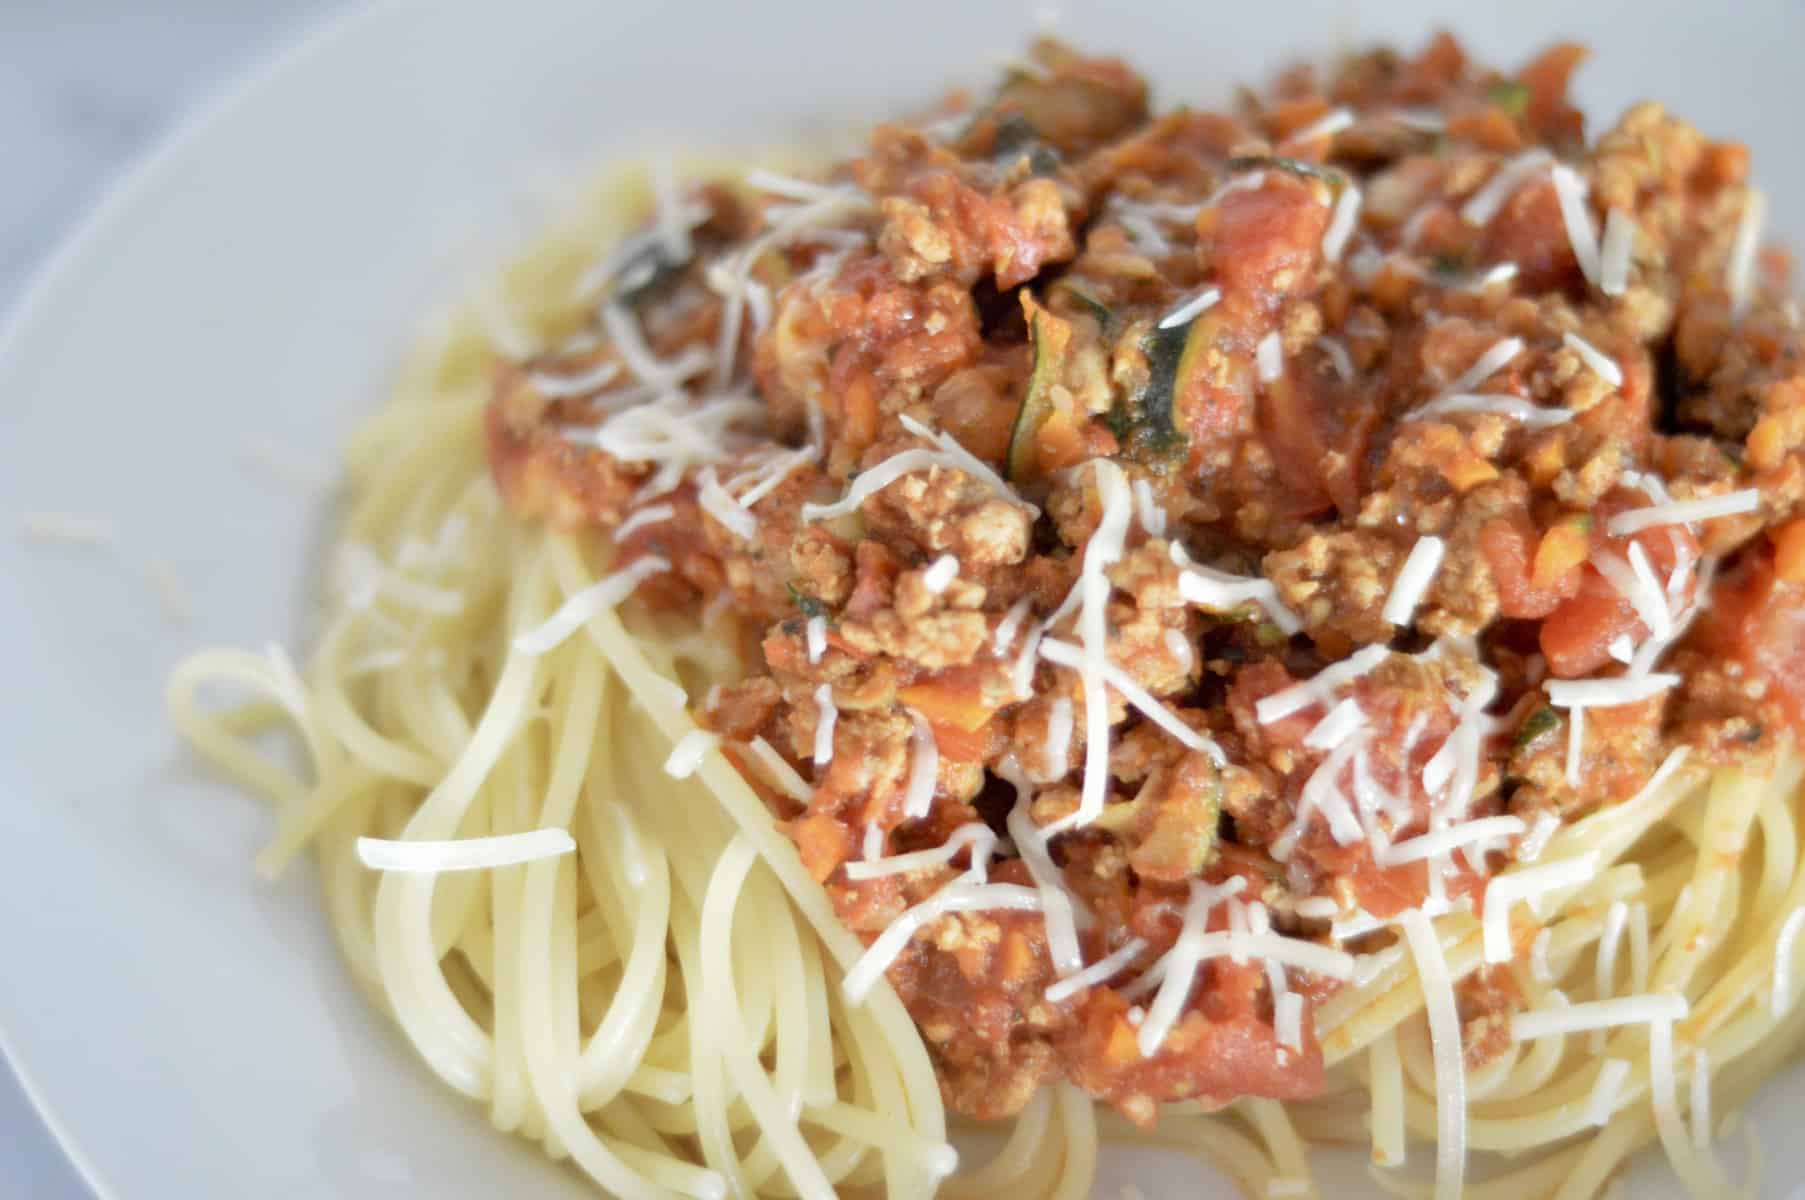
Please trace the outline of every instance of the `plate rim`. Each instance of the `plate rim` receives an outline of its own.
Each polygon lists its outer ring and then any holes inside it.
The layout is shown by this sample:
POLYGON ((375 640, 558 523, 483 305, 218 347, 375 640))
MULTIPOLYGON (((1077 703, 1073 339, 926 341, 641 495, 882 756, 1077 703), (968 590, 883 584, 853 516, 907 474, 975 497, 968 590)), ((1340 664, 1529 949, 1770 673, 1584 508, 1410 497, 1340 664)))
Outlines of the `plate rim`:
MULTIPOLYGON (((123 158, 79 204, 79 210, 48 252, 27 270, 11 304, 0 310, 0 363, 16 355, 29 340, 36 322, 111 228, 126 217, 138 200, 214 129, 255 96, 362 28, 417 6, 417 0, 390 0, 386 3, 333 0, 323 10, 292 19, 231 60, 217 76, 175 112, 145 144, 123 158)), ((10 1070, 30 1108, 55 1147, 96 1200, 124 1200, 124 1188, 106 1178, 77 1133, 53 1105, 4 1018, 0 1016, 0 1061, 10 1070)))

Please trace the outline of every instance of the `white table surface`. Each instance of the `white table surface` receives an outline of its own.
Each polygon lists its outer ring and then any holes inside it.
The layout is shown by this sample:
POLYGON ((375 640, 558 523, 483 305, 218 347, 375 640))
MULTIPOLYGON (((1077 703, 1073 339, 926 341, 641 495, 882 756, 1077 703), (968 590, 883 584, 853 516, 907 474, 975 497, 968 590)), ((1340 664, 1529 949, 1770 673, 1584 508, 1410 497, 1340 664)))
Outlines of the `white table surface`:
MULTIPOLYGON (((0 259, 0 312, 10 312, 34 271, 72 230, 113 179, 198 104, 231 83, 295 33, 318 22, 337 0, 0 0, 0 259)), ((9 1071, 0 1068, 0 1196, 50 1200, 90 1200, 91 1194, 64 1157, 9 1071)), ((155 1180, 133 1181, 128 1200, 160 1196, 155 1180)))

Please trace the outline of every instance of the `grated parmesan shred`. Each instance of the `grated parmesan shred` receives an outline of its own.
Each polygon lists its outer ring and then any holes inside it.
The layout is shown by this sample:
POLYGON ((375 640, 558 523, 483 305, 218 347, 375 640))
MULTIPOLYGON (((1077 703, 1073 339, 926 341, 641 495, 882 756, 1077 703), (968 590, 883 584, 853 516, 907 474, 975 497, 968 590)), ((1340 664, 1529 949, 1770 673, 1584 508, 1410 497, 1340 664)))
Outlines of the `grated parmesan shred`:
POLYGON ((815 690, 814 697, 817 710, 817 722, 814 737, 812 760, 817 768, 825 767, 832 761, 834 750, 834 733, 838 717, 838 710, 834 700, 832 685, 823 681, 815 690))
POLYGON ((868 855, 861 861, 848 861, 843 867, 846 879, 858 882, 942 866, 951 862, 961 850, 972 846, 974 863, 988 857, 988 850, 980 847, 995 847, 996 834, 981 822, 970 822, 957 827, 941 845, 893 856, 880 855, 868 855))
POLYGON ((1279 379, 1284 373, 1284 358, 1282 341, 1278 332, 1274 331, 1264 336, 1256 346, 1256 362, 1258 377, 1262 383, 1270 383, 1279 379))
POLYGON ((1622 371, 1616 361, 1604 354, 1589 342, 1574 332, 1563 333, 1563 344, 1576 352, 1583 362, 1614 388, 1620 388, 1625 380, 1622 371))
POLYGON ((1418 538, 1398 573, 1382 610, 1382 618, 1394 626, 1401 627, 1410 625, 1417 608, 1431 586, 1445 554, 1446 544, 1439 536, 1423 536, 1418 538))
POLYGON ((937 783, 939 760, 938 749, 931 726, 924 716, 914 709, 908 709, 913 726, 910 744, 910 768, 904 796, 904 814, 911 818, 920 818, 929 815, 937 783))
POLYGON ((577 846, 567 830, 548 828, 513 834, 440 841, 392 840, 361 836, 355 841, 358 858, 369 869, 400 873, 440 873, 501 868, 551 858, 574 852, 577 846))
POLYGON ((1600 279, 1600 252, 1596 225, 1586 201, 1587 189, 1585 183, 1572 168, 1563 163, 1552 167, 1551 176, 1569 244, 1584 277, 1588 283, 1596 285, 1600 279))
POLYGON ((854 1005, 862 1004, 876 982, 918 932, 946 916, 961 912, 989 910, 1039 911, 1041 904, 1040 897, 1034 889, 1016 885, 955 882, 906 911, 887 927, 845 974, 842 983, 843 994, 854 1005))
POLYGON ((535 656, 549 652, 601 613, 615 607, 629 596, 645 579, 670 570, 670 562, 662 557, 648 556, 609 574, 597 582, 573 594, 542 624, 515 637, 512 644, 515 652, 535 656))

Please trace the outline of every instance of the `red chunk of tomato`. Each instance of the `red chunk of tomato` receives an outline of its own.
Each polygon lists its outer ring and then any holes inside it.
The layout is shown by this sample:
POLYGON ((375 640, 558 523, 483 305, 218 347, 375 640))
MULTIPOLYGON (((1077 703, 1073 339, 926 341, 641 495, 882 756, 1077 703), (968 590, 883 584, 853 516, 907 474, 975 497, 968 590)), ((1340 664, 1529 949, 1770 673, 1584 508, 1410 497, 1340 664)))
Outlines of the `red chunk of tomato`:
POLYGON ((1548 616, 1574 591, 1572 586, 1549 588, 1537 587, 1533 581, 1533 564, 1539 536, 1525 511, 1512 515, 1493 518, 1480 531, 1480 547, 1498 590, 1501 615, 1511 618, 1530 619, 1548 616))
POLYGON ((1199 221, 1212 223, 1203 231, 1212 248, 1212 261, 1224 293, 1244 295, 1264 307, 1274 306, 1291 290, 1304 284, 1314 263, 1328 219, 1329 210, 1305 182, 1273 170, 1261 187, 1231 192, 1199 221))
POLYGON ((1797 728, 1805 729, 1805 583, 1788 582, 1777 577, 1771 555, 1764 553, 1753 557, 1734 577, 1721 581, 1714 591, 1710 608, 1703 614, 1699 636, 1702 644, 1768 681, 1787 716, 1797 728))
POLYGON ((1647 504, 1641 497, 1631 500, 1621 491, 1605 498, 1595 513, 1591 560, 1580 568, 1577 592, 1549 613, 1540 630, 1540 646, 1553 675, 1570 678, 1591 674, 1612 662, 1608 647, 1616 638, 1626 634, 1638 642, 1650 633, 1632 604, 1593 564, 1605 553, 1626 560, 1633 543, 1646 555, 1670 609, 1677 611, 1690 601, 1694 584, 1689 581, 1681 595, 1667 596, 1667 585, 1677 568, 1697 562, 1700 552, 1696 538, 1682 526, 1652 527, 1625 538, 1608 535, 1609 519, 1623 510, 1647 504))

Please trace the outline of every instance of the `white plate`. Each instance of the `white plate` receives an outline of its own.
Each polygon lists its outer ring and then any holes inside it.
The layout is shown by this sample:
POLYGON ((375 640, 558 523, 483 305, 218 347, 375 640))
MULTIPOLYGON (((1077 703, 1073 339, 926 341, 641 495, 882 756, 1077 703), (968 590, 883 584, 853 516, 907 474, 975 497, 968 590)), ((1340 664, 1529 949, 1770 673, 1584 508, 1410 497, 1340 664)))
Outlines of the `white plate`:
MULTIPOLYGON (((400 347, 425 315, 543 216, 547 182, 655 144, 772 145, 809 128, 845 127, 960 81, 984 82, 991 59, 1019 47, 1032 15, 1026 2, 975 10, 970 0, 910 0, 904 16, 826 0, 699 6, 551 0, 532 5, 397 5, 366 10, 306 42, 172 141, 108 201, 33 289, 0 347, 0 523, 42 508, 106 514, 119 529, 115 554, 0 542, 0 945, 0 1021, 8 1053, 86 1177, 106 1196, 393 1196, 393 1188, 444 1198, 587 1193, 443 1091, 345 981, 304 871, 266 887, 248 869, 268 824, 256 804, 198 771, 164 725, 159 694, 167 667, 196 645, 292 639, 310 586, 306 552, 323 525, 324 504, 255 482, 241 460, 248 439, 266 438, 324 466, 356 416, 377 403, 400 347), (165 624, 143 568, 165 562, 193 593, 198 619, 179 633, 165 624)), ((1799 234, 1805 156, 1796 149, 1805 7, 1782 0, 1698 9, 1674 2, 1603 5, 1519 0, 1445 15, 1482 54, 1513 63, 1556 34, 1583 37, 1601 51, 1578 88, 1597 120, 1644 93, 1659 96, 1709 130, 1749 140, 1780 231, 1799 234)), ((1423 3, 1210 5, 1185 0, 1143 0, 1110 14, 1067 6, 1065 32, 1127 54, 1155 76, 1162 97, 1210 100, 1289 53, 1371 36, 1420 43, 1437 6, 1423 3)), ((1805 1173, 1805 1142, 1784 1138, 1777 1114, 1805 1099, 1797 1072, 1763 1099, 1771 1194, 1805 1173)), ((1230 1193, 1192 1167, 1110 1156, 1105 1194, 1132 1177, 1152 1196, 1230 1193)))

